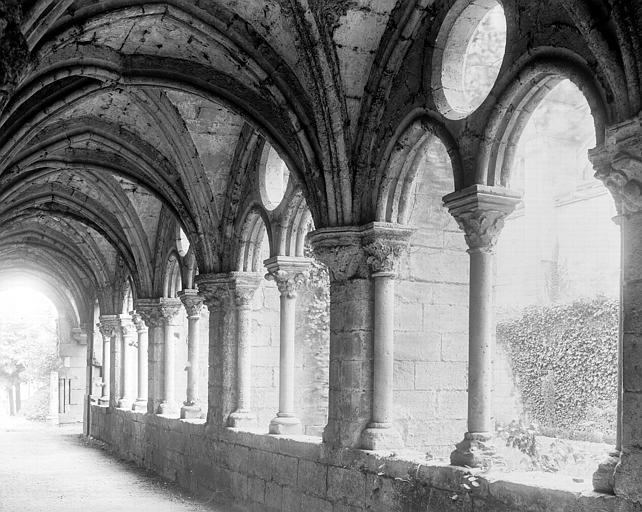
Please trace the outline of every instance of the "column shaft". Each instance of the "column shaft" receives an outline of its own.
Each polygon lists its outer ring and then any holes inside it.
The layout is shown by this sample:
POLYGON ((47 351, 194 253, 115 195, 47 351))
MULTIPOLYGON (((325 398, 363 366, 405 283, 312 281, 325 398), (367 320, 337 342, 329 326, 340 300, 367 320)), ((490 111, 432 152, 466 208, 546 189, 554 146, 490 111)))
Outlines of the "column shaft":
POLYGON ((375 287, 374 310, 374 382, 372 426, 380 426, 389 427, 392 422, 393 392, 394 342, 394 273, 373 274, 375 287))
POLYGON ((102 343, 102 395, 99 400, 100 405, 109 405, 110 383, 110 336, 102 335, 103 342, 102 343))
POLYGON ((490 434, 493 429, 491 423, 491 415, 493 332, 494 325, 493 314, 493 253, 483 249, 470 249, 470 256, 469 334, 468 391, 468 432, 490 434))
POLYGON ((187 376, 186 403, 191 405, 197 402, 198 398, 198 384, 197 379, 199 368, 199 359, 200 355, 199 342, 199 317, 193 316, 188 317, 188 359, 187 376))
POLYGON ((164 324, 164 339, 163 362, 163 374, 162 401, 159 410, 160 414, 171 414, 175 406, 175 353, 174 326, 169 323, 167 318, 164 324))
POLYGON ((148 390, 148 333, 147 329, 139 329, 137 332, 138 336, 137 359, 137 397, 133 406, 134 410, 146 410, 147 406, 148 390))
POLYGON ((280 298, 280 363, 279 386, 279 411, 278 415, 282 417, 290 417, 294 415, 294 382, 295 348, 294 344, 295 338, 295 321, 296 301, 295 297, 290 297, 286 295, 282 294, 280 298))

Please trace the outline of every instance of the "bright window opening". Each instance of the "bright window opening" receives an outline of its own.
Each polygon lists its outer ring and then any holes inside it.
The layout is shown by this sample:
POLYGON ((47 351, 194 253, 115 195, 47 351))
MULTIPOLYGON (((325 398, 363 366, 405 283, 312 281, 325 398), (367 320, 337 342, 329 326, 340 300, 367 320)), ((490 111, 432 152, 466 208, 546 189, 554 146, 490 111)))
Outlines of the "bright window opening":
POLYGON ((289 171, 286 164, 280 157, 274 148, 268 146, 264 154, 263 160, 260 172, 260 191, 262 200, 264 205, 267 210, 273 210, 280 204, 285 194, 289 178, 289 171))
POLYGON ((433 83, 437 104, 443 115, 452 119, 464 118, 478 108, 488 96, 497 78, 504 56, 506 44, 506 20, 501 6, 496 0, 475 0, 466 7, 451 25, 446 24, 442 30, 445 33, 438 38, 438 46, 443 43, 443 54, 438 50, 436 54, 437 58, 441 57, 441 67, 440 82, 433 83))

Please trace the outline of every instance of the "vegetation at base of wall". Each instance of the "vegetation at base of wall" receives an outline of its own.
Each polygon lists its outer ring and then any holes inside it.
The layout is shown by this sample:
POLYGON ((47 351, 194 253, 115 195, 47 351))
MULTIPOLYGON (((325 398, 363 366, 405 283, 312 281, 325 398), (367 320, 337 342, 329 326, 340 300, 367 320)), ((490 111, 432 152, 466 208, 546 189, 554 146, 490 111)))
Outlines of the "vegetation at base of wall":
POLYGON ((542 434, 575 439, 612 442, 615 436, 617 393, 617 353, 619 306, 618 301, 604 298, 579 300, 570 304, 526 308, 520 318, 499 324, 497 328, 497 342, 503 345, 508 353, 515 383, 520 393, 526 416, 537 423, 542 434))

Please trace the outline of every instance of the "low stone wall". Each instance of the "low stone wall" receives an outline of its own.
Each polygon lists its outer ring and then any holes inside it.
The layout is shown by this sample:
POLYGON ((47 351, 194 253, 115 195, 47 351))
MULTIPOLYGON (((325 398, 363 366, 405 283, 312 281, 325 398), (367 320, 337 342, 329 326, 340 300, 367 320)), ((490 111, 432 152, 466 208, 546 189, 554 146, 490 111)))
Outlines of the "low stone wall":
POLYGON ((512 482, 488 475, 479 476, 474 487, 468 479, 472 474, 462 468, 401 458, 394 454, 387 456, 353 449, 331 450, 316 438, 272 436, 205 425, 202 420, 184 420, 92 406, 91 435, 107 443, 117 455, 145 467, 207 499, 235 501, 257 511, 355 512, 367 510, 373 512, 413 511, 458 512, 560 511, 577 512, 642 512, 641 507, 615 497, 581 491, 582 485, 552 474, 550 480, 535 486, 533 473, 511 475, 512 482))

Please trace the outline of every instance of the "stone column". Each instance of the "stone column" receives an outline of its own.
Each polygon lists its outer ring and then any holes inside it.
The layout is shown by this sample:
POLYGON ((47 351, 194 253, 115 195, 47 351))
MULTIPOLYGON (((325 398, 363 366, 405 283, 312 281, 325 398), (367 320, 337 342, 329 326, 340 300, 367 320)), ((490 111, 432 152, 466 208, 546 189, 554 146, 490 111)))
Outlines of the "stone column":
POLYGON ((229 426, 239 428, 256 426, 256 417, 252 410, 251 402, 252 382, 251 374, 252 360, 251 355, 252 351, 251 347, 252 335, 251 331, 252 317, 251 302, 263 278, 261 274, 235 272, 231 274, 234 282, 233 292, 237 311, 237 402, 236 409, 229 417, 229 426))
POLYGON ((147 411, 148 389, 148 329, 140 314, 132 310, 131 316, 137 332, 137 397, 133 404, 132 409, 136 411, 147 411))
POLYGON ((296 304, 297 288, 304 279, 304 272, 309 266, 309 260, 305 258, 294 258, 277 256, 269 259, 264 262, 268 272, 267 278, 275 280, 280 293, 280 355, 279 378, 279 410, 275 418, 270 421, 269 434, 301 434, 301 420, 296 416, 294 409, 294 402, 295 338, 296 304))
POLYGON ((308 235, 316 258, 328 267, 330 282, 330 343, 328 421, 323 434, 323 441, 331 447, 361 448, 362 443, 362 432, 372 420, 373 380, 373 305, 371 276, 361 242, 362 227, 321 228, 308 235))
POLYGON ((618 432, 616 450, 610 454, 609 459, 600 465, 593 478, 594 489, 603 492, 613 492, 617 495, 638 503, 642 503, 642 374, 640 362, 642 358, 642 303, 642 115, 630 120, 608 128, 604 146, 591 151, 590 156, 596 170, 596 177, 604 183, 614 197, 618 209, 621 234, 621 292, 620 317, 618 432))
POLYGON ((182 306, 180 299, 165 298, 161 300, 161 312, 163 319, 164 331, 163 374, 162 398, 158 412, 167 415, 176 413, 177 405, 175 395, 175 340, 174 333, 176 326, 177 318, 182 306))
POLYGON ((407 247, 411 229, 377 223, 370 226, 361 239, 374 283, 373 367, 373 396, 371 420, 362 435, 362 448, 370 450, 395 449, 404 445, 400 434, 393 425, 393 388, 395 287, 396 266, 403 248, 407 247))
POLYGON ((180 413, 180 417, 184 419, 193 418, 200 418, 202 414, 201 408, 198 403, 199 390, 198 389, 198 381, 200 350, 199 328, 200 314, 203 303, 203 297, 198 295, 198 290, 194 289, 186 289, 178 294, 184 306, 187 313, 188 323, 188 345, 187 380, 186 399, 183 403, 180 413))
POLYGON ((504 224, 505 217, 511 213, 520 200, 519 195, 502 188, 475 185, 444 197, 444 202, 460 227, 464 231, 470 258, 469 313, 468 411, 468 431, 451 455, 451 463, 455 465, 477 467, 481 465, 493 454, 492 439, 494 432, 491 403, 492 397, 492 369, 494 333, 495 328, 493 300, 494 296, 494 273, 493 261, 495 244, 504 224))
POLYGON ((115 343, 116 334, 119 324, 117 315, 101 315, 97 324, 103 338, 102 363, 102 395, 99 400, 99 405, 109 406, 112 393, 112 355, 113 351, 112 347, 115 343))
POLYGON ((147 394, 147 413, 151 414, 155 414, 159 409, 162 398, 162 356, 164 335, 163 318, 161 311, 161 299, 140 299, 135 302, 135 309, 149 329, 148 336, 147 359, 147 373, 148 377, 147 394))
POLYGON ((98 404, 101 405, 108 406, 109 402, 109 379, 110 367, 109 362, 110 352, 111 332, 107 330, 98 323, 97 325, 101 334, 102 340, 102 352, 101 383, 102 391, 101 395, 98 399, 98 404))
POLYGON ((208 409, 207 424, 217 427, 227 426, 229 416, 236 408, 237 401, 235 388, 236 380, 236 339, 234 331, 235 313, 232 303, 232 279, 229 274, 221 273, 217 274, 199 274, 196 278, 199 291, 204 297, 204 304, 209 308, 209 336, 208 409))
POLYGON ((134 330, 134 326, 132 322, 131 317, 122 315, 120 317, 120 331, 121 335, 120 354, 120 397, 118 401, 118 407, 128 409, 132 407, 133 400, 132 379, 132 349, 134 330))

